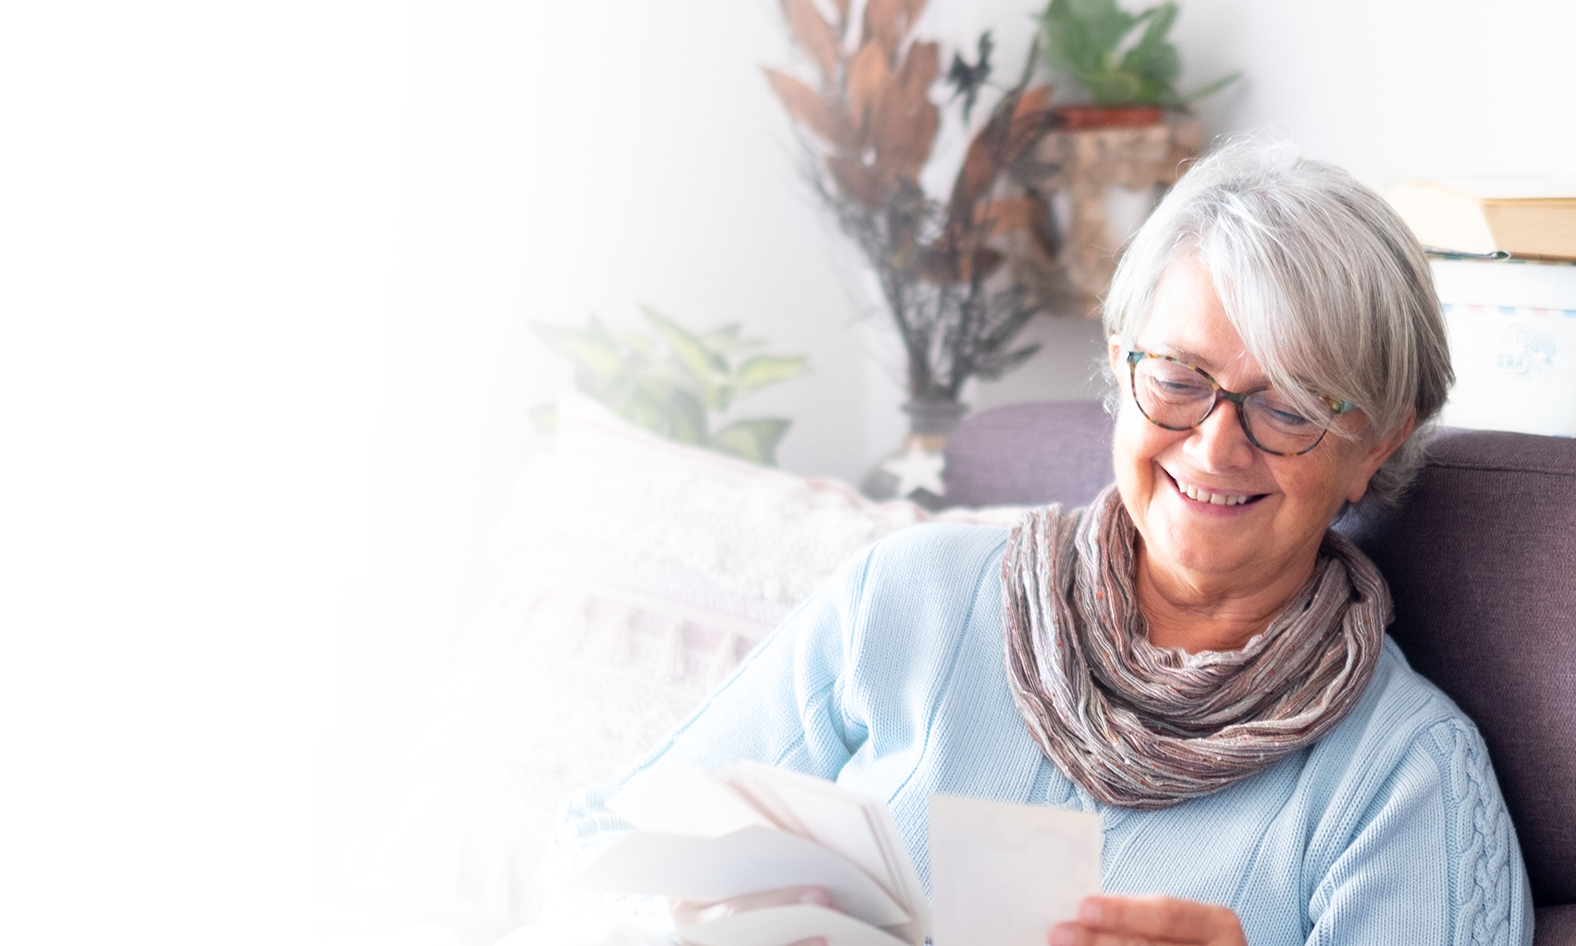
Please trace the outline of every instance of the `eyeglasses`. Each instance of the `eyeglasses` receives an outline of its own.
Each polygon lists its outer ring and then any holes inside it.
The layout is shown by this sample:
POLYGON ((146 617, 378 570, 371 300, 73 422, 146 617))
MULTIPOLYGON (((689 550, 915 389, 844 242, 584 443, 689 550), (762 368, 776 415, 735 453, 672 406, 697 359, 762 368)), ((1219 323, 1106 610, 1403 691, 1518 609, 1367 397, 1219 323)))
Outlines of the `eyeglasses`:
POLYGON ((1252 445, 1265 452, 1276 456, 1295 456, 1307 453, 1319 444, 1337 416, 1356 408, 1354 403, 1325 396, 1316 397, 1330 412, 1321 416, 1312 416, 1280 392, 1268 386, 1244 393, 1229 392, 1202 370, 1172 357, 1134 350, 1127 353, 1134 399, 1142 413, 1151 423, 1168 430, 1185 430, 1199 426, 1209 417, 1223 398, 1235 404, 1240 425, 1252 445))

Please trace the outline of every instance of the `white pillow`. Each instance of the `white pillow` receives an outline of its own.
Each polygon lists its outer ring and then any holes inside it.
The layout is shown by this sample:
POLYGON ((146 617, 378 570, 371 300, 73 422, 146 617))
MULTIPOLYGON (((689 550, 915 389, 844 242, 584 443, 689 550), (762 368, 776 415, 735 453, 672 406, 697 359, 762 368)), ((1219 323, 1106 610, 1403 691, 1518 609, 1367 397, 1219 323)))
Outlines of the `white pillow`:
POLYGON ((909 501, 873 503, 838 481, 801 478, 668 441, 628 425, 594 402, 575 394, 559 402, 557 450, 521 475, 500 533, 498 551, 504 574, 498 590, 463 647, 457 668, 437 685, 407 760, 408 784, 396 818, 360 871, 363 890, 398 904, 406 918, 440 922, 486 940, 537 917, 536 870, 562 801, 575 790, 618 774, 683 718, 753 645, 853 552, 897 528, 932 519, 1011 523, 1019 508, 931 514, 909 501))

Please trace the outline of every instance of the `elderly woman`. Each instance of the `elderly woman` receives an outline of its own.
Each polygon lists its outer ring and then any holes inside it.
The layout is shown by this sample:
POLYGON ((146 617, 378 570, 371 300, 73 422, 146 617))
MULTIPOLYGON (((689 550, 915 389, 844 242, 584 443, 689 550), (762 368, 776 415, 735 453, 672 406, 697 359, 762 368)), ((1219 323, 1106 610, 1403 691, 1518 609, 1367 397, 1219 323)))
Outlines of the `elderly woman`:
MULTIPOLYGON (((1384 632, 1392 612, 1384 577, 1330 525, 1353 503, 1394 504, 1421 460, 1422 438, 1452 379, 1440 309, 1420 246, 1387 204, 1340 169, 1242 143, 1200 161, 1165 198, 1124 255, 1105 307, 1110 367, 1118 386, 1113 485, 1086 509, 1037 508, 1013 530, 937 525, 902 531, 871 547, 801 608, 644 764, 713 767, 744 757, 812 773, 885 799, 927 877, 927 797, 945 793, 1098 812, 1104 823, 1103 895, 1084 902, 1077 921, 1046 931, 1049 944, 1530 943, 1532 903, 1516 840, 1478 731, 1450 700, 1416 674, 1384 632)), ((598 806, 614 785, 574 809, 568 834, 584 839, 615 824, 598 806)), ((717 914, 818 891, 784 891, 732 903, 673 905, 680 917, 717 914)))

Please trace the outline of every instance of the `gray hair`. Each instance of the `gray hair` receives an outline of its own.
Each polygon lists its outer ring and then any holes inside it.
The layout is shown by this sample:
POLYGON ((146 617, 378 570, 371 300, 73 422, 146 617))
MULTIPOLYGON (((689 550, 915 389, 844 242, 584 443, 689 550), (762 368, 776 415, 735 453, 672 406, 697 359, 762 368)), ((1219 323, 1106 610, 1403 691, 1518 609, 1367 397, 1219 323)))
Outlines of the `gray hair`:
POLYGON ((1417 428, 1372 478, 1362 506, 1395 507, 1423 461, 1427 436, 1453 382, 1445 330, 1427 259, 1411 230, 1380 196, 1334 165, 1298 157, 1286 147, 1237 138, 1202 159, 1180 179, 1126 248, 1104 304, 1105 331, 1131 346, 1149 312, 1159 280, 1175 260, 1193 257, 1209 272, 1229 320, 1272 384, 1313 411, 1316 393, 1356 403, 1369 420, 1363 435, 1379 439, 1397 434, 1415 408, 1417 428))

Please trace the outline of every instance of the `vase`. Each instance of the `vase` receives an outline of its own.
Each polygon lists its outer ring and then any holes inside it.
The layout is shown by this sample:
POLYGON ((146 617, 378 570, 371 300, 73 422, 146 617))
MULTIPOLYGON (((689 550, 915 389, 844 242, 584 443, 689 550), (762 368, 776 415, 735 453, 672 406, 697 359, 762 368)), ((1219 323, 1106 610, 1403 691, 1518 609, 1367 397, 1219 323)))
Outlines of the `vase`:
POLYGON ((933 511, 944 505, 944 446, 947 438, 968 411, 967 405, 951 400, 909 401, 901 407, 910 417, 910 429, 900 447, 876 462, 861 482, 861 492, 873 500, 907 499, 933 511))

